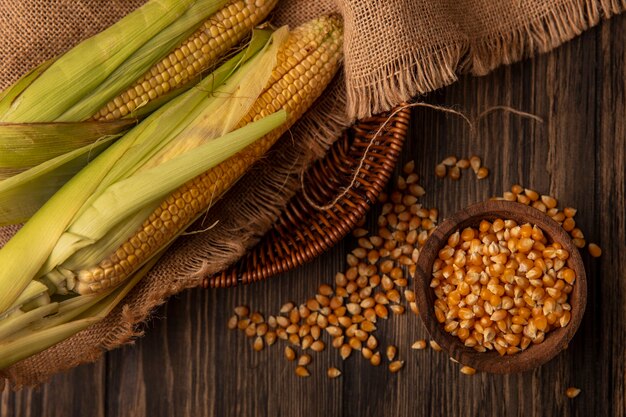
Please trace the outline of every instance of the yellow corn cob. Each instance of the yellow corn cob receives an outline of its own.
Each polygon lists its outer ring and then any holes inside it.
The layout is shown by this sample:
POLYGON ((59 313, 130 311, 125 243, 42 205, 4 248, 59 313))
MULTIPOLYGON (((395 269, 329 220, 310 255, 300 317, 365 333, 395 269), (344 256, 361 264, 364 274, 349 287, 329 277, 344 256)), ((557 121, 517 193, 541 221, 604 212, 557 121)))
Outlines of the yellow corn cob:
POLYGON ((288 121, 282 127, 263 137, 236 155, 184 185, 171 195, 152 213, 139 230, 113 253, 96 266, 76 272, 77 283, 74 291, 83 294, 97 292, 119 283, 177 235, 223 194, 246 170, 254 162, 266 152, 276 141, 308 108, 322 92, 337 70, 341 59, 342 41, 341 20, 334 16, 320 18, 294 29, 277 55, 277 66, 273 71, 269 84, 240 123, 239 127, 285 108, 288 113, 288 121))
POLYGON ((238 43, 242 37, 267 16, 278 0, 233 0, 207 20, 187 39, 166 57, 156 64, 137 81, 108 103, 93 116, 93 120, 112 120, 125 117, 139 106, 166 94, 170 91, 180 87, 208 68, 229 49, 238 43))

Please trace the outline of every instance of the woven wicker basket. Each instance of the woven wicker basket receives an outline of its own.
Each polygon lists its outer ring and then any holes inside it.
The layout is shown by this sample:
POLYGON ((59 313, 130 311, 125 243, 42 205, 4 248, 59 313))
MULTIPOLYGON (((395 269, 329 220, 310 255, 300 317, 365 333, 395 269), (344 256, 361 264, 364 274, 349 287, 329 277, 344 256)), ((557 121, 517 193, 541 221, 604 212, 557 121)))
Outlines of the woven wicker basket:
POLYGON ((306 173, 304 183, 309 199, 305 198, 301 190, 291 199, 271 230, 240 261, 221 273, 205 279, 204 287, 229 287, 259 281, 290 270, 312 260, 335 245, 352 230, 365 215, 387 183, 391 176, 407 134, 410 110, 404 109, 395 113, 389 120, 390 113, 381 114, 358 122, 344 133, 330 149, 324 159, 316 162, 306 173), (329 209, 320 210, 310 205, 309 200, 313 200, 317 205, 326 205, 351 183, 354 173, 367 150, 366 158, 353 187, 329 209), (387 120, 384 128, 374 139, 375 134, 387 120), (373 138, 375 143, 367 149, 373 138))

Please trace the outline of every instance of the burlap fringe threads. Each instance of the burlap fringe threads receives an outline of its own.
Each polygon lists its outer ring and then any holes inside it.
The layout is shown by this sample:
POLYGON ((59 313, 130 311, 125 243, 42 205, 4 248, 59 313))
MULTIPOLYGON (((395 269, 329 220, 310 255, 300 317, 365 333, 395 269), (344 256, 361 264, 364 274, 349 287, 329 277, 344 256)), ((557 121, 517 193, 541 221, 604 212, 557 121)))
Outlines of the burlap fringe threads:
MULTIPOLYGON (((471 31, 476 27, 459 22, 458 30, 465 33, 464 40, 454 39, 450 44, 432 47, 428 50, 412 45, 405 45, 403 54, 398 58, 380 65, 375 62, 367 73, 361 68, 353 70, 350 59, 346 60, 346 74, 351 81, 347 87, 347 111, 352 120, 367 117, 387 110, 402 102, 450 84, 458 80, 458 74, 467 73, 480 76, 485 75, 501 65, 514 63, 538 53, 545 53, 572 39, 600 22, 624 11, 626 7, 626 0, 549 0, 530 2, 525 1, 493 3, 487 2, 456 1, 450 4, 443 2, 450 9, 458 8, 455 17, 476 7, 485 9, 494 8, 506 10, 512 15, 520 15, 513 25, 498 22, 497 28, 481 30, 487 34, 480 37, 471 31), (355 71, 359 77, 350 78, 355 71)), ((469 14, 464 19, 478 18, 477 26, 486 25, 487 21, 480 21, 488 12, 483 11, 475 15, 469 14)), ((350 49, 350 40, 346 37, 346 49, 350 49)), ((376 55, 378 51, 372 48, 371 54, 376 55)))

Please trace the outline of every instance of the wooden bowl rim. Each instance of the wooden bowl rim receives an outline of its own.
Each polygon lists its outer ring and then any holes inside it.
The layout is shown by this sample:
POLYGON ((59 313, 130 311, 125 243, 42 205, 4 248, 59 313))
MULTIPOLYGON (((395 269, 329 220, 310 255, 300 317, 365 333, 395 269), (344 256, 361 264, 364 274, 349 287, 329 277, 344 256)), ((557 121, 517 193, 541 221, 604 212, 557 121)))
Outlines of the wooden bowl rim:
POLYGON ((418 260, 414 284, 419 314, 431 337, 454 359, 477 370, 494 373, 514 373, 526 371, 542 365, 553 358, 561 351, 565 349, 580 325, 586 306, 587 290, 585 270, 579 251, 566 231, 547 215, 539 210, 520 203, 500 200, 492 200, 467 206, 442 222, 430 236, 422 249, 418 260), (433 313, 435 296, 429 285, 433 263, 438 255, 438 251, 445 245, 449 236, 457 230, 469 226, 475 226, 483 219, 494 220, 495 218, 510 219, 520 222, 527 222, 538 225, 550 240, 559 242, 570 254, 566 265, 576 271, 577 276, 569 300, 571 307, 571 321, 566 327, 552 330, 546 334, 545 339, 542 343, 531 346, 521 353, 501 356, 495 351, 481 353, 463 344, 457 337, 447 333, 437 321, 433 313))

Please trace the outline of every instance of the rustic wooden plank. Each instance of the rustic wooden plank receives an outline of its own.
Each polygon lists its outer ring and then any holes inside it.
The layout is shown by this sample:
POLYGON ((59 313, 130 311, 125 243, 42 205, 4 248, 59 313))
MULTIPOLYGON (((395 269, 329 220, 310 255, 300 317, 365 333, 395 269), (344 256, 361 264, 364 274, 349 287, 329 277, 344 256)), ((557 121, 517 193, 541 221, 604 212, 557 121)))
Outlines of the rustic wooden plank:
MULTIPOLYGON (((331 416, 395 415, 490 416, 626 416, 626 355, 626 282, 623 278, 626 265, 625 149, 626 51, 623 41, 626 16, 620 16, 589 31, 553 52, 501 69, 483 78, 464 77, 456 84, 425 97, 426 102, 458 108, 473 118, 490 106, 506 105, 541 116, 544 123, 500 112, 487 115, 470 130, 461 119, 427 109, 415 109, 403 162, 414 159, 427 194, 423 200, 425 207, 437 206, 442 216, 498 194, 516 182, 556 196, 564 204, 579 208, 576 219, 589 241, 599 242, 605 252, 601 259, 592 259, 586 251, 582 255, 588 271, 589 299, 585 318, 569 349, 541 368, 523 374, 503 376, 480 374, 470 377, 458 373, 459 366, 433 350, 411 351, 412 341, 428 337, 418 318, 411 313, 380 323, 376 335, 383 349, 390 344, 398 346, 400 359, 407 361, 400 374, 389 374, 386 360, 376 369, 354 353, 345 363, 332 347, 314 356, 309 379, 295 377, 295 364, 283 360, 283 341, 257 354, 251 350, 251 341, 240 332, 227 331, 226 323, 235 305, 246 304, 267 314, 276 313, 283 301, 306 301, 322 282, 331 282, 335 272, 344 268, 345 254, 356 246, 355 238, 346 239, 332 252, 294 272, 251 286, 227 290, 189 291, 170 300, 147 326, 145 336, 134 345, 108 354, 106 363, 83 367, 58 377, 38 390, 1 394, 0 415, 23 416, 60 415, 153 416, 157 415, 258 416, 326 415, 331 416), (477 181, 469 171, 464 171, 460 181, 438 180, 433 176, 435 164, 452 153, 459 156, 480 155, 491 172, 487 180, 477 181), (338 366, 344 374, 332 382, 324 376, 328 366, 338 366), (571 385, 582 388, 581 396, 570 401, 563 392, 571 385)), ((377 216, 377 208, 369 216, 370 227, 377 216)))
POLYGON ((94 417, 105 417, 106 379, 105 360, 103 359, 95 363, 76 368, 67 373, 56 375, 47 383, 39 387, 24 389, 17 392, 10 392, 7 387, 0 395, 0 416, 5 417, 69 416, 76 415, 94 417))
POLYGON ((596 118, 598 122, 596 128, 598 133, 596 142, 597 150, 588 155, 595 158, 596 189, 593 197, 596 213, 591 222, 591 237, 599 242, 604 251, 602 257, 594 266, 594 275, 597 280, 596 304, 599 309, 594 342, 602 349, 599 358, 605 363, 606 374, 589 383, 605 386, 607 391, 599 395, 599 400, 609 404, 608 415, 626 416, 626 330, 624 324, 626 320, 626 282, 625 278, 626 259, 626 123, 623 116, 626 111, 626 49, 623 41, 626 19, 617 19, 599 29, 599 45, 597 57, 598 87, 596 118))

